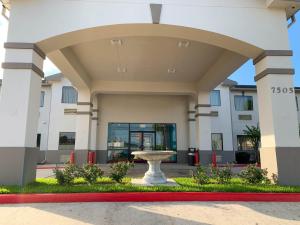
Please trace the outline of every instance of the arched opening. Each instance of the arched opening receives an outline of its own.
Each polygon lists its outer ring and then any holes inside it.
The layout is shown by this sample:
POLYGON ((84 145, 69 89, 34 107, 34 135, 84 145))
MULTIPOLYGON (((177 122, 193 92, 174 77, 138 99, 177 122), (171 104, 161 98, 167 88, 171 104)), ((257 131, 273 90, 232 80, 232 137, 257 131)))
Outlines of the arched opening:
POLYGON ((93 92, 110 92, 108 88, 120 90, 120 85, 124 90, 128 81, 133 82, 129 89, 133 92, 144 86, 158 86, 165 83, 164 89, 170 92, 174 89, 183 89, 177 93, 194 92, 198 89, 211 89, 224 80, 234 71, 242 65, 247 59, 255 57, 263 50, 250 44, 225 35, 203 30, 192 28, 171 25, 149 24, 126 24, 120 25, 103 26, 85 29, 63 34, 38 42, 39 46, 77 88, 89 88, 93 92))

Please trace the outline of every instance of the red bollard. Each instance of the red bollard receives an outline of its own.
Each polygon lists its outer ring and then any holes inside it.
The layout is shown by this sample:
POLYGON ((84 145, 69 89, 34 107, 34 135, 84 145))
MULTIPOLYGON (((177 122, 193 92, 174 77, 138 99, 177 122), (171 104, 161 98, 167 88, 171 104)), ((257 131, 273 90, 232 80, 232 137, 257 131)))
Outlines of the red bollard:
POLYGON ((73 151, 71 151, 70 156, 70 164, 74 164, 75 162, 75 152, 73 151))
POLYGON ((93 152, 88 151, 88 164, 93 164, 93 153, 92 155, 93 152))
POLYGON ((92 152, 92 158, 93 164, 96 164, 96 152, 92 152))
POLYGON ((216 153, 217 152, 213 151, 212 156, 212 165, 213 167, 217 167, 217 163, 216 160, 217 162, 216 157, 216 153))
POLYGON ((195 151, 194 164, 196 166, 200 164, 199 155, 199 149, 196 149, 195 151))

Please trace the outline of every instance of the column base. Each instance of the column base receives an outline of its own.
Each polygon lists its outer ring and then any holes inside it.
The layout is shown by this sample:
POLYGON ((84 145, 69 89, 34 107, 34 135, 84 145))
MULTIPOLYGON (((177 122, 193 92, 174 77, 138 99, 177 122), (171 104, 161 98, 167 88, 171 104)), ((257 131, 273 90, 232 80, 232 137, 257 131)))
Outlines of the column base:
POLYGON ((0 147, 0 185, 18 185, 22 186, 29 183, 34 181, 36 177, 36 168, 38 156, 38 148, 18 147, 0 147))
POLYGON ((278 175, 278 184, 283 185, 300 186, 300 165, 299 161, 300 157, 300 147, 276 147, 272 148, 260 148, 261 164, 262 169, 267 168, 268 170, 269 177, 271 177, 273 173, 278 175))

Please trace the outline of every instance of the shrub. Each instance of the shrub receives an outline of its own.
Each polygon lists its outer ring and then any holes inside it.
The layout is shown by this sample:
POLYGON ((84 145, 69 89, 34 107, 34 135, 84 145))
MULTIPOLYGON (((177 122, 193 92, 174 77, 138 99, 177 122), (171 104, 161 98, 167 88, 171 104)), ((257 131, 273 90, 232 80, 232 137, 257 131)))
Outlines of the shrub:
POLYGON ((80 176, 84 178, 86 182, 90 185, 95 184, 97 182, 97 178, 98 178, 102 177, 103 173, 103 172, 97 165, 91 164, 85 164, 80 171, 80 176))
POLYGON ((121 183, 123 179, 126 175, 129 169, 134 167, 134 164, 130 162, 119 162, 111 165, 112 172, 111 170, 110 178, 118 183, 121 183))
POLYGON ((199 165, 198 165, 195 170, 194 172, 193 170, 193 175, 192 175, 194 180, 199 184, 201 185, 206 184, 209 182, 209 176, 207 174, 207 169, 199 165))
POLYGON ((267 176, 268 173, 266 169, 262 169, 258 167, 254 164, 250 165, 248 165, 246 169, 241 171, 239 175, 246 183, 253 184, 270 183, 270 181, 267 176))
POLYGON ((65 168, 63 170, 55 169, 53 171, 57 180, 57 182, 61 185, 71 185, 73 182, 75 178, 79 177, 80 173, 80 170, 76 165, 72 164, 66 164, 65 168))
POLYGON ((213 178, 216 179, 217 183, 220 184, 226 184, 230 183, 232 176, 232 166, 230 164, 226 164, 228 165, 224 168, 220 168, 212 166, 211 167, 211 173, 213 178))

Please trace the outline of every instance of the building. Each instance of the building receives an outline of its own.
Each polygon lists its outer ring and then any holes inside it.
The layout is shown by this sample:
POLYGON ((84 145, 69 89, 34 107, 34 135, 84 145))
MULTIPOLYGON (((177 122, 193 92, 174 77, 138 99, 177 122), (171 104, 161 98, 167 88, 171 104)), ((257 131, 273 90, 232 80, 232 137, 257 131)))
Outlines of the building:
MULTIPOLYGON (((125 100, 121 96, 105 95, 98 94, 96 100, 97 107, 93 107, 92 128, 89 150, 97 151, 97 163, 108 163, 126 159, 131 159, 130 152, 136 150, 141 150, 142 146, 146 150, 173 150, 177 152, 178 157, 174 157, 168 162, 187 163, 187 152, 189 148, 196 148, 195 135, 196 110, 194 105, 188 111, 189 97, 181 97, 159 96, 163 99, 167 98, 174 103, 169 106, 171 110, 176 109, 180 103, 183 107, 176 115, 176 119, 169 118, 162 121, 140 119, 136 120, 136 116, 123 118, 119 116, 114 118, 108 107, 104 105, 106 101, 118 105, 123 101, 129 108, 115 109, 129 115, 134 113, 127 96, 125 100), (178 135, 187 134, 182 139, 178 135), (184 133, 176 129, 182 129, 184 133)), ((201 164, 211 164, 212 150, 216 150, 219 162, 224 164, 236 161, 235 153, 242 151, 249 153, 251 162, 255 162, 255 154, 252 144, 244 133, 246 126, 259 126, 259 120, 256 85, 239 85, 235 82, 227 79, 210 92, 210 103, 212 115, 211 122, 211 148, 200 152, 201 164)), ((60 73, 46 77, 43 81, 40 102, 40 110, 37 137, 37 147, 41 150, 38 162, 51 163, 64 163, 69 160, 70 152, 75 149, 77 104, 78 93, 69 80, 60 73)), ((130 97, 141 104, 145 103, 144 110, 150 110, 146 106, 149 100, 152 102, 151 108, 159 108, 160 102, 143 95, 140 100, 135 96, 130 97)), ((295 87, 297 111, 299 116, 298 99, 300 99, 300 88, 295 87)))
MULTIPOLYGON (((36 138, 39 114, 39 103, 43 74, 43 61, 47 55, 78 91, 77 103, 65 113, 76 113, 76 129, 75 151, 77 163, 85 162, 87 151, 99 146, 100 150, 107 148, 108 133, 119 133, 121 137, 130 137, 132 145, 140 146, 139 138, 141 134, 144 141, 144 149, 150 148, 155 134, 168 133, 168 138, 159 138, 157 145, 174 147, 174 127, 176 123, 178 160, 184 157, 187 146, 196 146, 203 153, 211 150, 212 129, 220 127, 217 122, 213 123, 216 112, 210 104, 210 92, 250 58, 257 71, 253 75, 257 85, 257 100, 260 125, 262 134, 261 155, 262 167, 268 168, 270 174, 278 174, 279 184, 300 185, 300 174, 293 171, 299 171, 300 143, 298 122, 293 81, 294 70, 291 60, 293 54, 289 47, 288 34, 289 21, 294 21, 294 14, 300 9, 300 2, 295 0, 221 0, 217 1, 199 0, 126 0, 110 1, 98 0, 94 1, 34 0, 30 1, 16 0, 2 0, 6 8, 10 10, 5 62, 2 65, 4 72, 0 101, 0 171, 10 171, 10 173, 0 172, 0 184, 25 184, 35 178, 35 166, 37 161, 36 138), (186 118, 187 110, 194 114, 187 123, 186 118), (95 129, 97 122, 95 118, 99 119, 99 129, 95 129), (109 124, 114 120, 118 124, 109 124)), ((125 144, 123 138, 114 137, 109 142, 109 147, 118 148, 125 144)), ((67 141, 73 138, 69 133, 62 138, 67 141)), ((48 134, 57 136, 58 131, 48 134)), ((241 98, 241 102, 249 100, 241 98)), ((71 116, 66 121, 72 121, 71 116)), ((223 120, 229 125, 230 121, 223 120)))

